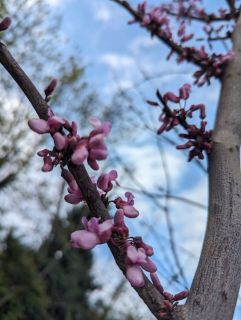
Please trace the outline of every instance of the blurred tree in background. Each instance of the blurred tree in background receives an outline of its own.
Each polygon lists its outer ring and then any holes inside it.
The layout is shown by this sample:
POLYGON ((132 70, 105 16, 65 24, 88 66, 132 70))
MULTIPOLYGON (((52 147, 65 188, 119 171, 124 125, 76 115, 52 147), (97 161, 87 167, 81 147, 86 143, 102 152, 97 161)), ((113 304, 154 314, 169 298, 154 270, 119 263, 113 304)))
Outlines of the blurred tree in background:
POLYGON ((93 257, 91 251, 74 250, 68 243, 69 233, 79 227, 79 217, 85 213, 86 209, 76 208, 69 213, 68 218, 61 218, 57 215, 53 218, 51 232, 38 249, 31 248, 21 243, 21 239, 17 238, 12 230, 7 234, 1 242, 0 261, 0 319, 9 320, 21 320, 27 319, 36 320, 40 319, 59 320, 134 320, 131 315, 124 317, 113 316, 113 310, 102 301, 98 301, 94 303, 90 303, 88 297, 90 293, 94 290, 100 289, 95 282, 91 274, 91 269, 93 262, 93 257))
POLYGON ((5 239, 1 241, 0 264, 0 319, 9 320, 20 319, 48 319, 47 307, 48 305, 48 298, 46 294, 45 284, 42 280, 42 276, 38 271, 36 260, 36 254, 34 250, 23 245, 19 239, 15 237, 13 231, 7 234, 5 239))

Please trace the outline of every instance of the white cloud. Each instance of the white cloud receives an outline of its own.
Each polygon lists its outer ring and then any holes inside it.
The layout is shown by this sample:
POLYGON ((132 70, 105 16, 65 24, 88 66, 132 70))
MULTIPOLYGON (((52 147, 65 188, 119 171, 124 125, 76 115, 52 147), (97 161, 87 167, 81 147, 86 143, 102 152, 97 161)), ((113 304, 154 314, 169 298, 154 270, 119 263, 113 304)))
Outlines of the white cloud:
POLYGON ((130 46, 130 50, 135 54, 139 54, 142 49, 145 48, 150 48, 158 44, 159 44, 159 42, 156 38, 152 38, 148 35, 149 36, 145 35, 143 36, 139 36, 135 38, 132 42, 130 46))
POLYGON ((129 68, 135 66, 135 62, 133 58, 131 56, 113 53, 104 53, 100 58, 100 62, 117 71, 118 70, 120 70, 124 68, 129 68))
POLYGON ((96 19, 99 21, 104 22, 108 22, 111 18, 111 11, 106 7, 102 7, 97 11, 96 15, 96 19))
POLYGON ((48 0, 48 4, 52 6, 56 6, 60 4, 62 0, 48 0))

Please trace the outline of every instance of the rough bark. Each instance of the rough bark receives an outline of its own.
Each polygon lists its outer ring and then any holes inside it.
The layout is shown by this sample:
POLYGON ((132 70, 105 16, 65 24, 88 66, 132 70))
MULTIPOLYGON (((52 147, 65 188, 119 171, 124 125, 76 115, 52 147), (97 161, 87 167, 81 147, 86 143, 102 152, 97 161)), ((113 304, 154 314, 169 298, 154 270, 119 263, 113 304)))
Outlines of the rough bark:
POLYGON ((212 152, 209 159, 209 213, 206 233, 202 251, 198 267, 192 285, 189 298, 186 304, 186 311, 185 320, 224 320, 228 320, 232 319, 238 295, 240 285, 241 267, 241 255, 240 251, 241 245, 241 186, 240 163, 241 118, 241 21, 239 17, 233 37, 235 56, 233 60, 228 66, 223 77, 221 92, 214 134, 214 143, 212 152))

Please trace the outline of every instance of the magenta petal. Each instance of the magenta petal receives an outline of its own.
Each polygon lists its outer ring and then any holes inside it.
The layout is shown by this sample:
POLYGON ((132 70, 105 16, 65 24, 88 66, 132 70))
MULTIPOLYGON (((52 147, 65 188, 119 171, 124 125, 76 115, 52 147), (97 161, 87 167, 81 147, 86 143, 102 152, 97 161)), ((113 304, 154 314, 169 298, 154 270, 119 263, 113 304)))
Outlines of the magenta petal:
POLYGON ((124 213, 122 209, 118 209, 115 214, 114 219, 115 224, 122 224, 124 221, 124 213))
POLYGON ((147 244, 142 241, 141 247, 145 250, 147 256, 152 256, 154 252, 153 248, 149 245, 147 244))
POLYGON ((126 191, 125 196, 127 199, 128 204, 130 205, 134 205, 134 196, 131 192, 127 192, 126 191))
POLYGON ((67 137, 63 135, 59 132, 56 132, 53 136, 55 146, 57 150, 62 150, 66 147, 67 143, 67 137))
POLYGON ((129 245, 127 249, 127 257, 132 261, 130 262, 136 263, 136 262, 138 258, 138 254, 137 250, 133 245, 129 245))
POLYGON ((115 170, 111 170, 109 173, 110 180, 114 180, 117 179, 118 175, 117 171, 115 170))
POLYGON ((141 263, 141 267, 145 270, 151 273, 153 273, 157 271, 157 267, 156 266, 152 260, 148 258, 145 259, 147 260, 141 263))
POLYGON ((180 100, 180 98, 175 95, 175 94, 171 92, 167 92, 163 97, 163 98, 165 102, 172 101, 170 102, 178 103, 180 100))
POLYGON ((49 126, 54 126, 58 127, 59 125, 59 127, 65 124, 65 120, 57 116, 51 116, 53 117, 49 117, 48 122, 49 126))
POLYGON ((88 157, 87 162, 88 160, 88 163, 93 170, 99 170, 99 166, 96 160, 92 159, 88 157))
POLYGON ((104 122, 101 127, 102 132, 106 135, 111 131, 112 125, 110 122, 104 122))
POLYGON ((88 220, 86 216, 84 216, 81 218, 81 222, 87 231, 89 231, 88 228, 88 220))
POLYGON ((41 157, 45 157, 49 154, 49 150, 47 149, 43 149, 39 151, 38 150, 37 155, 41 157))
POLYGON ((99 222, 100 218, 94 217, 92 217, 89 221, 88 219, 87 225, 87 229, 91 232, 96 233, 94 234, 98 234, 99 228, 99 222))
POLYGON ((86 147, 83 145, 79 146, 77 146, 74 151, 74 152, 71 157, 71 159, 72 163, 76 165, 80 165, 83 164, 83 163, 86 159, 88 155, 88 151, 86 147))
POLYGON ((129 218, 136 218, 139 214, 139 213, 133 206, 129 205, 125 205, 123 208, 124 211, 124 215, 129 218))
POLYGON ((126 276, 129 281, 130 282, 132 286, 137 287, 143 287, 144 285, 144 277, 143 272, 142 272, 140 267, 138 266, 128 266, 126 272, 126 276))
POLYGON ((84 249, 86 250, 91 249, 97 245, 98 243, 99 245, 99 240, 96 234, 89 232, 85 230, 78 230, 80 231, 76 231, 71 234, 71 243, 73 247, 78 248, 84 249))
POLYGON ((104 136, 105 138, 104 134, 100 133, 101 134, 97 134, 91 137, 89 141, 89 146, 90 148, 99 147, 103 147, 105 146, 104 141, 104 136))
POLYGON ((99 236, 101 243, 105 243, 105 242, 109 241, 110 238, 112 233, 112 229, 114 225, 114 223, 113 219, 109 219, 103 222, 104 223, 99 224, 99 236))
POLYGON ((108 191, 109 181, 109 175, 107 174, 101 174, 97 181, 97 186, 102 190, 106 192, 108 191))
POLYGON ((101 149, 95 148, 97 149, 91 149, 90 153, 90 157, 93 159, 98 160, 102 160, 106 159, 108 155, 108 151, 105 149, 101 149))
POLYGON ((76 204, 80 203, 83 199, 80 195, 76 194, 69 194, 64 197, 65 201, 71 204, 76 204))
POLYGON ((29 124, 30 129, 37 133, 41 134, 49 132, 49 128, 50 129, 48 124, 45 120, 41 119, 32 119, 28 121, 28 126, 29 124))
POLYGON ((44 165, 43 165, 41 170, 44 172, 48 172, 52 170, 53 168, 53 163, 50 157, 44 157, 44 165))

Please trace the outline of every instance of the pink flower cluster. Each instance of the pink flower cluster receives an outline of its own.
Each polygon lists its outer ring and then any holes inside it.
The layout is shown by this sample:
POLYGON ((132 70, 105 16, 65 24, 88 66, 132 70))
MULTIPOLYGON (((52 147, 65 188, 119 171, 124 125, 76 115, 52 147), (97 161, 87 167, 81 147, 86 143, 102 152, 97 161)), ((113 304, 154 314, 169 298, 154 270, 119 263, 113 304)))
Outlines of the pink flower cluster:
MULTIPOLYGON (((72 204, 77 204, 85 200, 80 189, 75 179, 71 173, 66 169, 62 168, 62 172, 61 176, 64 178, 68 185, 67 191, 70 193, 65 196, 65 201, 72 204)), ((111 170, 109 173, 105 173, 101 174, 96 183, 94 177, 90 178, 92 179, 92 183, 96 185, 98 191, 103 200, 106 200, 106 196, 108 192, 112 190, 113 186, 113 182, 115 182, 118 186, 118 182, 116 180, 118 176, 117 172, 115 170, 111 170)))
MULTIPOLYGON (((233 58, 233 50, 231 49, 224 55, 216 53, 208 54, 203 46, 199 49, 193 46, 185 47, 182 44, 193 39, 194 35, 195 34, 186 32, 186 17, 208 20, 211 19, 210 21, 217 18, 217 16, 207 14, 204 9, 198 7, 197 3, 201 1, 195 0, 191 1, 178 1, 175 3, 167 4, 163 4, 157 7, 147 10, 147 2, 145 1, 138 5, 136 12, 139 18, 139 19, 130 22, 140 22, 142 26, 147 28, 152 34, 156 34, 162 38, 167 43, 171 50, 167 57, 168 60, 175 51, 178 55, 177 60, 178 64, 184 61, 190 61, 201 67, 194 73, 195 83, 199 86, 206 84, 210 84, 211 77, 221 78, 225 67, 233 58), (169 17, 170 15, 176 17, 180 23, 177 32, 177 40, 174 39, 169 17)), ((222 15, 218 18, 228 17, 230 16, 222 11, 222 15)), ((231 31, 226 34, 230 37, 231 31)))
MULTIPOLYGON (((187 291, 178 294, 174 296, 164 290, 156 273, 157 269, 155 263, 149 258, 155 253, 152 247, 144 242, 141 237, 130 237, 128 228, 124 221, 125 217, 132 218, 138 217, 139 213, 134 207, 134 197, 132 193, 126 191, 125 195, 127 200, 124 200, 120 197, 108 202, 109 203, 113 202, 117 209, 113 219, 108 219, 102 223, 99 218, 92 217, 88 221, 86 217, 83 217, 81 221, 84 229, 76 231, 71 234, 71 243, 74 248, 80 248, 86 250, 91 249, 100 244, 106 243, 110 241, 120 248, 121 252, 125 257, 126 277, 132 286, 137 287, 143 287, 145 284, 144 272, 149 272, 153 284, 165 298, 163 309, 160 311, 164 314, 168 314, 168 311, 172 310, 176 301, 186 298, 188 293, 187 291)), ((100 189, 99 192, 104 192, 104 196, 103 200, 107 200, 107 193, 113 189, 113 181, 116 181, 118 175, 115 170, 111 170, 108 174, 101 174, 97 181, 97 187, 100 189)), ((69 185, 68 191, 71 193, 64 198, 68 201, 67 197, 73 197, 74 191, 79 201, 84 200, 80 191, 72 175, 67 170, 63 169, 62 175, 68 183, 69 185)))
POLYGON ((90 121, 94 128, 88 136, 80 137, 77 133, 77 124, 74 122, 70 123, 66 120, 50 114, 50 115, 47 121, 40 119, 33 119, 28 122, 30 128, 35 132, 40 134, 49 133, 52 135, 54 142, 54 147, 52 150, 44 149, 36 153, 41 157, 43 157, 44 163, 42 170, 45 171, 51 171, 53 167, 59 164, 63 166, 67 164, 69 160, 76 165, 81 165, 86 159, 92 170, 98 170, 99 168, 97 161, 106 159, 108 154, 106 145, 104 140, 111 130, 111 124, 108 122, 101 123, 99 119, 92 117, 90 121))
POLYGON ((182 100, 185 101, 189 98, 191 90, 191 85, 189 84, 184 84, 179 90, 179 94, 178 96, 176 95, 172 92, 168 92, 161 96, 161 100, 164 106, 163 111, 160 116, 159 119, 162 123, 161 127, 158 129, 157 133, 160 134, 164 132, 165 131, 169 131, 175 127, 175 126, 179 125, 181 120, 186 118, 187 114, 191 114, 191 110, 192 106, 188 111, 183 108, 179 107, 181 108, 171 110, 168 106, 168 102, 172 102, 176 104, 180 104, 182 100))
POLYGON ((100 224, 100 218, 93 217, 88 221, 86 217, 82 217, 81 221, 84 226, 85 230, 80 230, 76 231, 71 234, 71 243, 73 247, 78 248, 84 249, 86 250, 94 248, 96 245, 105 243, 109 241, 112 233, 112 229, 114 225, 114 220, 112 219, 108 219, 100 224))
POLYGON ((108 219, 104 222, 100 222, 100 218, 93 217, 88 221, 86 217, 82 217, 82 223, 85 229, 76 231, 71 234, 71 243, 73 247, 88 250, 86 249, 91 249, 97 245, 112 241, 116 244, 116 239, 118 240, 118 244, 125 255, 126 272, 126 276, 132 286, 141 287, 145 285, 143 269, 144 270, 151 273, 155 273, 157 269, 155 265, 149 257, 153 255, 153 248, 147 244, 143 242, 141 237, 129 238, 129 231, 124 221, 124 212, 122 209, 118 209, 113 219, 108 219), (111 238, 112 234, 115 235, 111 238))
MULTIPOLYGON (((162 96, 158 91, 158 96, 163 106, 163 110, 159 118, 162 123, 161 127, 158 129, 157 134, 161 134, 165 131, 169 131, 179 124, 188 132, 178 135, 182 138, 189 139, 185 144, 177 146, 177 149, 186 149, 191 148, 189 155, 188 161, 191 161, 194 157, 198 157, 200 159, 204 159, 203 153, 205 150, 208 154, 211 152, 212 146, 211 138, 212 132, 211 130, 206 130, 206 126, 207 122, 203 120, 206 118, 205 105, 203 104, 192 105, 186 108, 186 100, 190 97, 191 87, 189 84, 184 84, 179 90, 179 95, 177 96, 172 92, 168 92, 162 96), (187 122, 188 118, 192 118, 194 112, 198 111, 199 115, 202 120, 200 124, 200 128, 193 124, 190 124, 187 122), (181 106, 177 109, 172 110, 169 106, 169 102, 175 103, 181 106), (179 104, 184 100, 184 107, 179 104)), ((147 101, 150 105, 155 106, 159 106, 158 102, 151 101, 147 101)))
POLYGON ((201 46, 201 48, 197 49, 193 47, 187 48, 189 47, 183 48, 183 53, 178 59, 178 63, 190 58, 187 57, 195 57, 195 60, 199 62, 202 68, 196 71, 193 75, 195 79, 195 83, 200 87, 207 83, 209 86, 211 77, 220 78, 226 65, 234 58, 234 52, 231 48, 225 55, 213 53, 210 57, 205 50, 205 46, 201 46))
POLYGON ((65 195, 64 200, 65 198, 65 201, 71 204, 77 204, 85 200, 80 189, 75 179, 71 173, 67 170, 63 168, 62 167, 62 171, 61 175, 68 185, 67 192, 68 190, 69 194, 65 195))
MULTIPOLYGON (((128 192, 125 193, 126 201, 120 197, 108 202, 107 193, 111 191, 113 187, 113 182, 117 182, 118 173, 114 170, 112 170, 108 173, 102 173, 98 179, 96 184, 103 201, 109 203, 113 202, 117 210, 113 219, 108 219, 104 222, 100 222, 100 219, 93 217, 88 221, 86 217, 82 217, 82 223, 85 229, 76 231, 71 234, 71 243, 74 248, 91 249, 96 245, 108 242, 111 238, 112 232, 116 236, 111 240, 118 239, 120 247, 123 248, 126 257, 125 261, 126 265, 126 277, 133 286, 140 287, 144 286, 144 278, 142 269, 151 273, 155 273, 157 269, 154 263, 149 258, 153 253, 153 248, 142 241, 142 237, 129 238, 129 231, 124 221, 124 217, 135 218, 140 214, 134 207, 134 197, 132 193, 128 192)), ((72 174, 67 170, 62 168, 62 176, 68 184, 68 190, 69 194, 65 196, 65 201, 75 204, 85 200, 72 174)))
MULTIPOLYGON (((145 283, 144 271, 149 272, 154 286, 166 297, 172 306, 172 295, 164 292, 156 273, 157 269, 155 264, 150 258, 153 254, 153 248, 144 242, 141 237, 129 237, 129 231, 124 219, 125 217, 132 218, 136 218, 139 214, 138 210, 134 208, 134 197, 132 193, 128 192, 125 193, 126 201, 119 196, 113 200, 109 201, 108 194, 113 188, 113 183, 119 185, 117 181, 118 174, 114 169, 107 173, 102 173, 96 181, 92 179, 103 201, 106 206, 113 202, 117 210, 113 219, 111 218, 102 221, 101 218, 93 217, 89 219, 82 217, 81 221, 84 229, 74 231, 71 235, 71 245, 75 248, 80 248, 86 250, 92 249, 97 245, 106 243, 110 241, 117 246, 123 255, 126 268, 126 277, 134 287, 143 287, 145 283)), ((57 164, 61 164, 62 176, 68 185, 68 194, 64 196, 66 201, 72 204, 77 204, 85 199, 77 182, 71 172, 63 167, 70 161, 76 165, 81 165, 86 160, 92 169, 96 170, 100 169, 96 160, 104 160, 107 156, 107 150, 104 140, 111 129, 111 124, 107 122, 102 123, 96 118, 91 118, 91 124, 95 127, 88 136, 80 137, 77 133, 77 126, 75 122, 70 123, 66 120, 53 115, 50 109, 48 120, 36 119, 29 120, 29 127, 35 132, 41 134, 50 133, 54 141, 54 147, 52 150, 44 149, 38 152, 38 155, 44 159, 43 171, 51 171, 57 164)), ((185 100, 189 97, 190 91, 190 85, 184 85, 179 92, 180 98, 185 100)), ((45 100, 47 101, 55 88, 57 82, 53 80, 45 90, 45 100)), ((173 93, 169 93, 164 96, 165 101, 172 101, 173 97, 173 93)))
POLYGON ((207 131, 206 130, 206 126, 207 122, 205 121, 201 121, 200 128, 198 128, 194 125, 189 125, 187 129, 186 129, 188 133, 185 133, 178 135, 182 138, 188 139, 188 140, 185 144, 177 146, 177 149, 187 149, 192 148, 190 152, 189 151, 189 156, 188 161, 191 161, 194 157, 198 157, 201 161, 204 157, 203 153, 205 150, 208 154, 210 153, 212 149, 212 145, 211 140, 212 132, 211 130, 207 131))
MULTIPOLYGON (((141 24, 144 27, 148 27, 153 32, 157 31, 158 29, 158 33, 164 38, 168 39, 172 38, 172 32, 170 26, 170 21, 164 9, 166 7, 162 5, 154 8, 148 12, 147 11, 147 3, 145 0, 143 3, 139 4, 137 8, 137 12, 142 21, 141 24)), ((135 20, 130 22, 132 23, 136 22, 135 20)))
POLYGON ((171 313, 173 310, 177 305, 179 301, 187 298, 189 293, 188 289, 184 291, 182 291, 174 295, 173 295, 168 292, 163 292, 163 295, 165 299, 163 302, 163 306, 159 314, 159 316, 165 319, 169 319, 172 317, 172 313, 171 313))
POLYGON ((146 250, 142 247, 138 248, 137 249, 135 245, 129 244, 128 244, 126 252, 126 276, 129 281, 132 285, 136 287, 140 287, 144 286, 144 280, 143 273, 142 269, 143 269, 148 272, 153 273, 157 271, 157 269, 155 265, 151 260, 147 254, 146 250))
POLYGON ((135 218, 140 215, 139 214, 138 210, 137 210, 133 207, 134 203, 134 197, 132 193, 131 192, 127 192, 126 191, 125 196, 127 199, 127 201, 126 201, 119 197, 117 198, 113 201, 115 204, 117 209, 122 210, 124 215, 129 218, 135 218))

